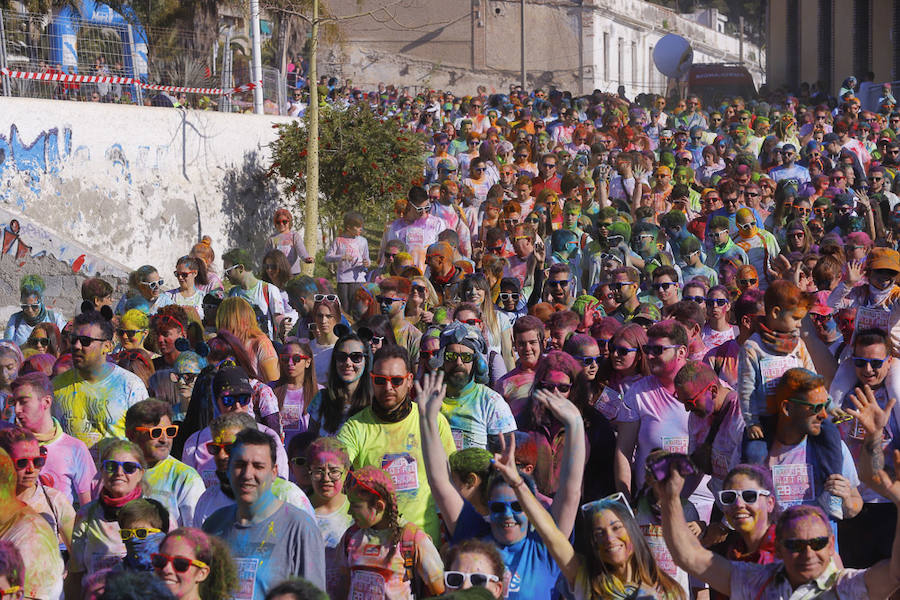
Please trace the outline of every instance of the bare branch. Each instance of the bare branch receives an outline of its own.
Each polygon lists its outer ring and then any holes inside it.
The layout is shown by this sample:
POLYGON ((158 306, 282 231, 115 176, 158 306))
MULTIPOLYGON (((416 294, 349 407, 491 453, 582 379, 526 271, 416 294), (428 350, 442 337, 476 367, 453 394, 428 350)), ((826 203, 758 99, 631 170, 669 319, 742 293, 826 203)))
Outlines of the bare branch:
MULTIPOLYGON (((459 19, 413 26, 400 23, 395 16, 389 9, 400 4, 406 0, 394 0, 379 7, 363 12, 347 15, 326 15, 319 18, 317 23, 336 23, 371 16, 377 23, 384 24, 391 20, 398 26, 406 30, 415 30, 430 27, 447 25, 459 21, 459 19), (387 16, 385 20, 380 19, 381 13, 387 16)), ((312 19, 297 8, 287 8, 276 1, 263 3, 263 7, 267 10, 275 11, 297 17, 312 25, 312 19)), ((468 18, 468 13, 461 18, 468 18)))

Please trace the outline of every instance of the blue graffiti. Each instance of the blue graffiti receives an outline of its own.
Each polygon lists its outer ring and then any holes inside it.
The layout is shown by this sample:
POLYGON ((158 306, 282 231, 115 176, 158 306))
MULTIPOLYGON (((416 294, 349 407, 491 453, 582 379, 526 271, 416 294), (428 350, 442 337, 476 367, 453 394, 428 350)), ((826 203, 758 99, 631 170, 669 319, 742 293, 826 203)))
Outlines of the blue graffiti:
MULTIPOLYGON (((62 130, 62 144, 60 144, 60 132, 57 127, 41 132, 30 145, 22 141, 17 126, 12 124, 8 139, 0 134, 0 181, 15 173, 24 175, 28 186, 35 194, 39 193, 41 176, 58 172, 62 161, 72 154, 72 130, 67 127, 62 130)), ((0 200, 8 201, 10 192, 7 186, 0 186, 0 200)), ((24 199, 18 198, 17 203, 24 209, 24 199)))

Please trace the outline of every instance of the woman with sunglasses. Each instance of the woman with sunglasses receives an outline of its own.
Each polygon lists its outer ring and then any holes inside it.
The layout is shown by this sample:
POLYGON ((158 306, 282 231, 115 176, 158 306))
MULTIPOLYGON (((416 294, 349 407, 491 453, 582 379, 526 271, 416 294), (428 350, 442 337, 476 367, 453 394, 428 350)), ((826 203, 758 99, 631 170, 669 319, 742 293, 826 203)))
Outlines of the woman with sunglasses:
POLYGON ((276 233, 267 240, 265 249, 266 253, 271 250, 280 250, 286 257, 290 266, 291 275, 297 275, 301 273, 301 263, 310 264, 314 262, 314 258, 310 256, 299 233, 292 230, 293 215, 286 208, 278 208, 273 215, 273 222, 276 233))
POLYGON ((254 369, 261 377, 264 382, 276 382, 280 376, 280 370, 278 356, 270 339, 260 327, 253 309, 249 302, 240 297, 230 297, 223 300, 216 313, 216 329, 226 331, 234 335, 243 343, 252 362, 254 369))
POLYGON ((140 447, 130 441, 117 439, 104 444, 100 452, 100 488, 96 499, 80 508, 76 514, 66 582, 66 597, 79 598, 81 593, 81 581, 83 576, 116 565, 126 554, 126 549, 121 537, 117 518, 119 510, 130 501, 143 496, 142 481, 145 468, 145 459, 140 447))
POLYGON ((812 245, 812 238, 804 221, 798 219, 790 221, 784 229, 785 244, 781 247, 780 256, 788 259, 793 254, 806 255, 811 251, 812 245))
POLYGON ((120 315, 133 308, 137 308, 146 314, 154 314, 156 310, 155 303, 163 291, 164 281, 160 276, 156 268, 150 265, 144 265, 129 274, 128 283, 129 288, 125 295, 121 298, 116 307, 115 313, 120 315))
POLYGON ((55 324, 47 322, 48 323, 38 323, 32 331, 23 349, 30 348, 40 353, 49 354, 58 358, 62 352, 62 339, 59 328, 55 324))
POLYGON ((334 436, 348 418, 371 404, 373 396, 373 389, 370 375, 371 369, 371 356, 363 340, 356 333, 350 333, 338 339, 331 354, 325 377, 325 387, 318 392, 309 407, 310 422, 309 430, 318 431, 321 436, 334 436))
POLYGON ((423 276, 416 276, 411 278, 412 287, 406 304, 405 313, 406 320, 417 327, 422 330, 431 324, 433 317, 433 313, 432 309, 440 303, 436 292, 429 279, 423 276))
POLYGON ((459 287, 461 297, 464 301, 472 303, 480 308, 482 323, 480 323, 488 345, 489 351, 496 353, 501 357, 506 366, 505 372, 515 367, 515 362, 512 350, 512 322, 505 314, 497 310, 494 304, 494 296, 487 278, 483 274, 475 273, 465 277, 459 287))
POLYGON ((705 346, 710 349, 714 348, 737 336, 737 328, 729 322, 731 299, 728 289, 724 286, 720 285, 711 288, 707 294, 705 299, 707 319, 701 330, 701 338, 705 346))
POLYGON ((504 586, 504 579, 506 571, 503 561, 496 547, 491 543, 475 539, 467 539, 448 548, 444 553, 444 582, 447 592, 469 589, 475 587, 482 587, 488 590, 493 598, 499 600, 503 598, 504 586))
POLYGON ((208 534, 199 529, 184 527, 170 532, 160 546, 158 552, 151 555, 151 563, 156 574, 166 585, 177 600, 218 600, 231 597, 239 589, 238 571, 227 544, 218 538, 208 534))
POLYGON ((202 260, 188 256, 183 256, 177 261, 173 275, 179 287, 162 293, 156 303, 157 308, 169 305, 189 306, 194 308, 201 320, 204 314, 202 304, 205 292, 197 287, 197 283, 207 284, 205 264, 201 264, 202 260))
POLYGON ((313 365, 312 351, 308 343, 302 342, 297 338, 289 338, 279 352, 279 357, 281 368, 281 376, 274 389, 278 404, 286 444, 295 435, 307 430, 309 423, 308 406, 319 390, 315 375, 315 369, 313 365))
POLYGON ((30 507, 48 522, 56 535, 60 551, 68 551, 72 544, 72 537, 75 518, 75 511, 71 503, 62 492, 44 484, 39 477, 46 460, 48 450, 40 445, 32 432, 16 425, 0 430, 0 448, 8 454, 14 466, 16 477, 15 494, 18 499, 30 507))
POLYGON ((20 292, 21 310, 12 314, 9 319, 6 328, 4 338, 12 341, 19 345, 24 345, 35 326, 40 323, 46 322, 53 323, 61 330, 66 326, 66 320, 54 311, 47 309, 44 303, 43 295, 46 285, 40 275, 25 275, 20 282, 20 292))

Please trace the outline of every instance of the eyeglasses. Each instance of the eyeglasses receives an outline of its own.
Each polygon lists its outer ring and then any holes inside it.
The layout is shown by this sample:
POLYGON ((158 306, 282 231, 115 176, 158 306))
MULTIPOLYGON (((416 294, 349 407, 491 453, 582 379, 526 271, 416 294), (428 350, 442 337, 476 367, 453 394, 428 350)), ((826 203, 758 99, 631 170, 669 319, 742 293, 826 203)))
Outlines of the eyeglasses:
POLYGON ((185 573, 191 566, 195 566, 199 568, 208 568, 207 564, 201 561, 181 556, 171 556, 159 553, 153 553, 151 556, 151 563, 154 568, 158 570, 164 569, 167 564, 171 563, 174 570, 179 573, 185 573))
POLYGON ((143 470, 142 464, 132 461, 117 461, 108 459, 101 462, 101 469, 109 475, 114 475, 118 473, 120 468, 125 474, 130 475, 134 473, 138 470, 143 470))
POLYGON ((654 283, 653 286, 657 291, 663 291, 667 290, 674 285, 677 289, 678 283, 676 282, 661 282, 659 283, 654 283))
POLYGON ((285 363, 290 364, 296 364, 303 360, 309 360, 310 358, 309 356, 301 354, 282 354, 281 358, 285 363))
POLYGON ((508 292, 510 293, 504 292, 499 293, 499 299, 502 301, 518 301, 520 297, 520 293, 508 292))
POLYGON ((683 300, 692 301, 698 304, 704 304, 705 302, 705 297, 703 296, 691 296, 685 295, 684 297, 683 295, 683 300))
POLYGON ((444 351, 444 361, 452 363, 458 360, 465 364, 473 363, 475 357, 474 353, 468 352, 462 352, 444 351))
POLYGON ((719 298, 706 298, 705 302, 707 306, 712 307, 712 306, 721 307, 725 306, 729 303, 729 299, 719 298))
POLYGON ((571 389, 571 384, 562 383, 546 382, 540 382, 537 387, 540 389, 546 390, 552 392, 568 393, 571 389))
POLYGON ((213 457, 217 456, 220 452, 224 452, 226 455, 230 455, 231 451, 233 447, 234 443, 230 443, 208 442, 206 445, 207 452, 213 457))
POLYGON ((408 374, 403 376, 391 376, 372 373, 371 376, 374 385, 381 387, 386 387, 388 382, 390 382, 392 387, 397 388, 403 384, 408 377, 408 374))
POLYGON ((549 280, 548 283, 551 287, 559 287, 561 288, 566 287, 570 284, 568 279, 561 279, 559 280, 549 280))
POLYGON ((39 469, 43 467, 46 463, 46 457, 42 456, 37 456, 39 457, 23 458, 17 459, 15 462, 16 469, 21 470, 27 468, 29 464, 35 469, 39 469))
POLYGON ((474 572, 444 571, 444 580, 446 588, 457 589, 461 588, 468 582, 474 587, 484 587, 490 582, 499 582, 499 578, 493 574, 474 572))
POLYGON ((35 310, 39 310, 43 304, 39 303, 28 304, 22 303, 24 304, 20 304, 21 311, 22 310, 29 310, 27 309, 35 310))
POLYGON ((251 394, 230 394, 221 396, 220 400, 225 408, 231 408, 238 404, 241 406, 247 406, 251 400, 251 394))
POLYGON ((86 348, 90 346, 93 342, 105 342, 110 340, 103 338, 94 338, 89 336, 81 335, 70 334, 68 338, 69 340, 69 344, 74 347, 76 342, 80 344, 82 348, 86 348))
POLYGON ((682 347, 682 345, 672 345, 650 344, 646 344, 642 346, 643 353, 648 356, 658 356, 662 354, 665 350, 677 348, 682 347))
POLYGON ((340 468, 335 467, 330 469, 320 468, 310 469, 309 474, 312 479, 322 480, 327 475, 330 480, 335 481, 340 480, 344 473, 344 470, 340 468))
POLYGON ((825 548, 829 542, 829 537, 827 536, 814 537, 816 538, 805 539, 795 538, 783 540, 781 543, 787 551, 794 553, 799 553, 804 551, 808 547, 814 551, 819 551, 825 548))
POLYGON ((346 362, 348 359, 355 364, 359 364, 363 362, 365 358, 365 354, 362 352, 347 352, 339 351, 334 353, 335 362, 338 364, 346 362))
POLYGON ((572 355, 575 359, 579 361, 586 367, 599 363, 600 357, 598 356, 586 356, 572 355))
POLYGON ((862 369, 866 367, 866 365, 870 365, 874 371, 879 370, 883 365, 886 359, 872 359, 854 356, 851 358, 854 362, 855 367, 862 369))
POLYGON ((146 539, 150 534, 157 533, 162 533, 162 530, 156 528, 146 527, 142 527, 138 528, 120 528, 120 534, 121 540, 124 542, 134 537, 141 540, 146 539))
POLYGON ((146 286, 152 290, 156 290, 160 288, 164 285, 164 279, 161 278, 154 281, 142 281, 141 284, 146 286))
POLYGON ((522 513, 523 511, 521 504, 517 501, 508 502, 500 501, 494 501, 489 504, 490 512, 500 514, 507 512, 507 509, 511 509, 515 513, 522 513))
POLYGON ((717 493, 719 503, 723 506, 729 506, 735 504, 739 495, 745 504, 755 504, 760 496, 771 496, 770 492, 767 490, 746 489, 748 490, 722 490, 717 493))
MULTIPOLYGON (((188 271, 182 272, 176 271, 173 273, 176 278, 177 279, 181 279, 186 278, 192 274, 196 272, 194 271, 188 271)), ((270 266, 274 269, 274 265, 268 265, 268 264, 264 266, 268 269, 270 266)))
POLYGON ((337 295, 333 294, 314 294, 314 302, 323 302, 321 301, 337 302, 339 299, 337 295))
POLYGON ((813 413, 818 413, 826 410, 830 404, 830 399, 822 403, 814 404, 802 399, 796 398, 787 398, 791 402, 809 407, 813 413))
POLYGON ((757 284, 758 280, 754 278, 750 278, 752 279, 740 279, 739 281, 739 285, 744 287, 748 287, 757 284))
POLYGON ((150 439, 157 439, 161 437, 164 432, 167 438, 173 438, 177 435, 179 428, 178 424, 164 427, 160 426, 152 427, 145 427, 141 426, 135 427, 135 431, 148 432, 150 439))
POLYGON ((116 331, 119 336, 122 337, 134 338, 136 336, 140 333, 143 333, 147 331, 147 329, 124 329, 120 328, 116 330, 116 331))

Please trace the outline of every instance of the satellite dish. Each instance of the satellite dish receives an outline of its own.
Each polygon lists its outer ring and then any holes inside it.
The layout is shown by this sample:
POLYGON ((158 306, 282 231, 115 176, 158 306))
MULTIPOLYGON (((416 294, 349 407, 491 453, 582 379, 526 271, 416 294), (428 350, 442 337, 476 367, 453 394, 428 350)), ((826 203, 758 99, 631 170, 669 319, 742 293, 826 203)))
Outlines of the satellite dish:
POLYGON ((654 64, 661 73, 671 78, 680 79, 686 75, 693 63, 693 50, 690 44, 684 37, 674 34, 668 34, 661 38, 654 48, 653 55, 654 64))

